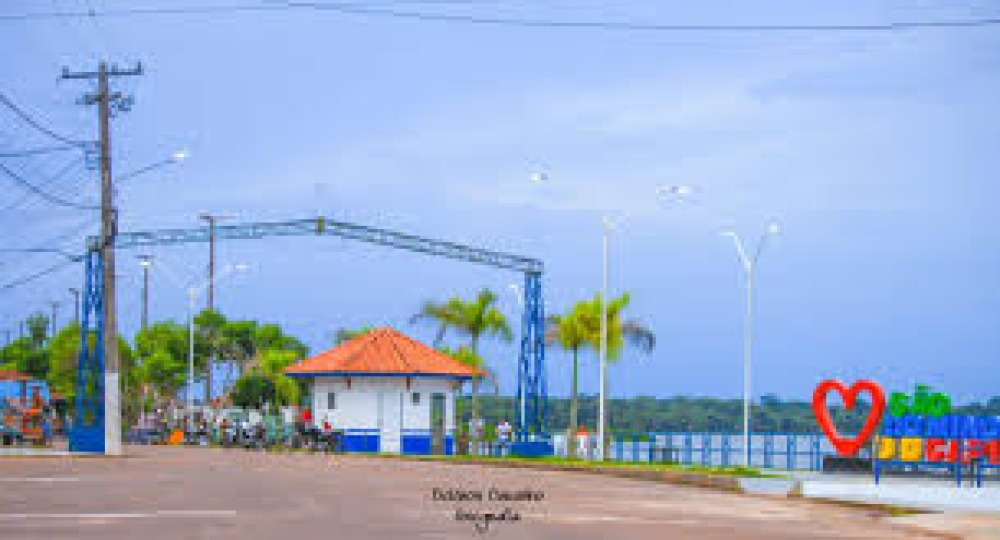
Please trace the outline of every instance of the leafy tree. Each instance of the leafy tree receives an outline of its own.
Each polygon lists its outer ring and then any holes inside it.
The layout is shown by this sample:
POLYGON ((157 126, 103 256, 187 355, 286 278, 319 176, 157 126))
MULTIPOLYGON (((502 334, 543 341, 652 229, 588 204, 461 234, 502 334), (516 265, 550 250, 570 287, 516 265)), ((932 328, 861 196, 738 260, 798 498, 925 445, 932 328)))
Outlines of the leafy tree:
POLYGON ((227 345, 225 331, 227 324, 226 317, 217 311, 205 309, 194 318, 195 332, 195 350, 197 356, 203 358, 205 376, 204 403, 209 403, 211 399, 211 393, 213 386, 213 376, 215 360, 227 345))
POLYGON ((189 328, 170 321, 163 321, 154 324, 139 332, 135 338, 137 355, 141 360, 137 375, 144 394, 149 395, 154 403, 167 396, 174 396, 186 382, 188 369, 189 328))
POLYGON ((297 382, 284 374, 284 369, 293 364, 300 359, 294 351, 268 350, 261 353, 258 364, 238 379, 230 397, 234 405, 242 407, 260 407, 265 403, 277 406, 293 405, 299 403, 301 395, 301 388, 297 382))
POLYGON ((41 348, 47 340, 50 328, 49 323, 49 318, 42 313, 37 313, 28 317, 25 321, 25 323, 32 346, 41 348))
POLYGON ((300 358, 304 358, 308 353, 308 347, 296 338, 286 334, 282 331, 281 327, 275 324, 260 324, 256 330, 254 338, 256 351, 269 350, 277 350, 293 352, 300 358))
POLYGON ((359 329, 353 329, 341 328, 336 332, 334 341, 336 345, 340 345, 370 332, 376 328, 372 326, 367 325, 359 329))
POLYGON ((254 372, 245 374, 238 379, 230 395, 233 405, 238 407, 247 408, 262 408, 265 403, 274 403, 276 395, 275 391, 274 382, 263 374, 254 372))

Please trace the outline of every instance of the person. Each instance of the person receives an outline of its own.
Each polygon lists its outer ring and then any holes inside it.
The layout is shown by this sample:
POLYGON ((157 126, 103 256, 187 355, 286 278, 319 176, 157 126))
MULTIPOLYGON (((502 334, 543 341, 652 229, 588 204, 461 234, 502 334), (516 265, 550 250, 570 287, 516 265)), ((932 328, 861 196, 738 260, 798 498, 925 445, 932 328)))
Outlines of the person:
POLYGON ((327 450, 332 449, 333 443, 332 423, 330 421, 329 416, 325 416, 322 425, 322 441, 325 446, 327 450))
POLYGON ((510 424, 505 419, 501 419, 497 426, 497 436, 501 453, 503 453, 509 444, 512 429, 510 424))
POLYGON ((589 451, 589 441, 588 432, 585 426, 581 425, 578 429, 577 434, 578 448, 579 446, 578 457, 589 459, 590 456, 589 451))

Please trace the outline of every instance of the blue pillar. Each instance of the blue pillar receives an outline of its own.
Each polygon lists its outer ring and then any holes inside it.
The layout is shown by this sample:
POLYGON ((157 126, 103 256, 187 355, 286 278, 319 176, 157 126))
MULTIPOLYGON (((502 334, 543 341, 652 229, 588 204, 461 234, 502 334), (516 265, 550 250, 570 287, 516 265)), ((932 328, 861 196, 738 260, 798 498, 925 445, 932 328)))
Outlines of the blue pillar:
POLYGON ((516 406, 520 408, 523 398, 525 410, 523 420, 519 409, 517 414, 518 430, 522 440, 526 440, 528 432, 542 434, 546 433, 547 407, 547 394, 544 361, 544 310, 541 277, 541 273, 525 273, 524 290, 524 311, 522 321, 522 329, 520 359, 518 373, 518 402, 516 406))
POLYGON ((103 261, 98 250, 88 250, 85 260, 85 278, 82 293, 82 310, 80 322, 81 335, 77 371, 75 406, 75 415, 72 426, 69 431, 69 450, 75 452, 103 453, 105 449, 104 444, 104 369, 103 346, 104 342, 103 323, 103 261), (88 339, 93 332, 94 340, 88 339))

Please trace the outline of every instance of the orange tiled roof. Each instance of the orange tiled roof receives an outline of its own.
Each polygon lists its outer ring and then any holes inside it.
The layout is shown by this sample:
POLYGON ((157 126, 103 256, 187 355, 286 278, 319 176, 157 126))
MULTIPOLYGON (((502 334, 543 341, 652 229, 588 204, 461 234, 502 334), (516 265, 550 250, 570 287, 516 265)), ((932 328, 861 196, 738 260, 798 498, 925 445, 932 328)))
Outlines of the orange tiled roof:
POLYGON ((301 376, 318 374, 383 375, 438 375, 463 378, 482 377, 482 372, 467 366, 447 355, 423 344, 391 328, 386 327, 376 329, 334 348, 302 361, 285 369, 286 375, 301 376))
POLYGON ((0 380, 15 381, 30 381, 35 380, 30 376, 22 373, 14 369, 10 368, 0 368, 0 380))

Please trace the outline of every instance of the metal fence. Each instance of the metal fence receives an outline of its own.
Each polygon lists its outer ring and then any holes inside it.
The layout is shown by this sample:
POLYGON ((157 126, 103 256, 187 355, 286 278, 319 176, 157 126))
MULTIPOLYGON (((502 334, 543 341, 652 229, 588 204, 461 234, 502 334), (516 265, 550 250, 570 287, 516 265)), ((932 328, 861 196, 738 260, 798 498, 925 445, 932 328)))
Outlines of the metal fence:
MULTIPOLYGON (((609 443, 606 459, 621 462, 665 462, 696 466, 730 467, 743 466, 745 448, 742 434, 697 432, 659 432, 653 433, 614 435, 609 443)), ((758 433, 750 436, 750 466, 757 468, 794 470, 821 470, 824 456, 833 455, 837 452, 822 434, 758 433)), ((576 438, 576 457, 585 460, 596 460, 598 453, 598 438, 595 433, 576 438)), ((479 455, 506 456, 510 451, 510 445, 490 441, 474 445, 472 452, 479 455)), ((550 437, 556 457, 569 457, 569 438, 564 434, 555 434, 550 437)))

